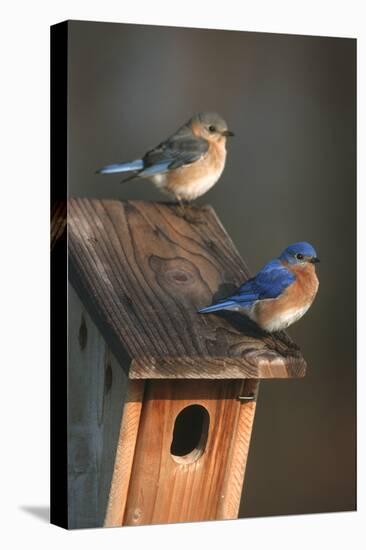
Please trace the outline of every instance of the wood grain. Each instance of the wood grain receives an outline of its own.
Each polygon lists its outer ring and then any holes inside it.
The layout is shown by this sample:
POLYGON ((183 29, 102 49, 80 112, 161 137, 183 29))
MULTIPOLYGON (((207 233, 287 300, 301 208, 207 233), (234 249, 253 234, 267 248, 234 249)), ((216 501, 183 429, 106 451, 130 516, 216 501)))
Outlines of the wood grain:
MULTIPOLYGON (((250 441, 253 427, 256 407, 256 398, 253 401, 241 401, 239 414, 237 418, 237 424, 234 431, 235 435, 233 441, 231 453, 227 464, 225 468, 226 473, 224 483, 225 498, 221 499, 217 514, 217 519, 237 518, 239 510, 245 476, 245 472, 250 445, 250 441)), ((243 384, 241 392, 241 396, 248 396, 252 395, 257 396, 259 387, 259 380, 246 380, 243 384)))
POLYGON ((253 415, 243 413, 247 406, 236 399, 243 389, 243 381, 236 380, 224 381, 200 380, 196 381, 182 380, 147 381, 134 462, 123 525, 140 525, 186 521, 198 521, 221 518, 236 518, 239 505, 244 464, 248 450, 251 425, 253 415), (207 442, 203 453, 192 462, 180 462, 172 457, 171 446, 175 421, 178 414, 186 407, 193 404, 201 405, 208 411, 210 419, 207 442), (244 433, 239 433, 245 423, 244 433), (231 487, 234 479, 235 486, 231 487))
POLYGON ((260 332, 244 318, 235 314, 199 315, 197 309, 228 293, 248 278, 248 270, 212 209, 208 207, 188 209, 187 219, 183 218, 175 205, 137 201, 98 200, 73 198, 69 202, 68 214, 71 281, 114 354, 126 366, 125 353, 133 361, 130 376, 135 379, 152 378, 283 378, 304 376, 306 366, 299 350, 284 333, 274 336, 260 332))
POLYGON ((248 349, 244 352, 245 362, 242 357, 237 358, 217 357, 204 357, 199 361, 194 357, 166 357, 157 359, 144 357, 132 361, 129 373, 130 379, 198 379, 202 378, 209 379, 236 379, 253 378, 257 379, 274 378, 295 378, 304 377, 306 370, 305 362, 288 357, 282 357, 276 352, 271 353, 248 349))
POLYGON ((115 461, 114 471, 110 491, 106 516, 104 523, 105 527, 121 526, 123 519, 129 486, 137 436, 140 418, 144 388, 144 381, 130 381, 126 400, 124 404, 123 415, 118 443, 115 461))
POLYGON ((50 237, 51 245, 51 249, 52 251, 56 243, 62 236, 65 230, 67 222, 67 200, 58 200, 53 203, 51 210, 51 239, 50 237))

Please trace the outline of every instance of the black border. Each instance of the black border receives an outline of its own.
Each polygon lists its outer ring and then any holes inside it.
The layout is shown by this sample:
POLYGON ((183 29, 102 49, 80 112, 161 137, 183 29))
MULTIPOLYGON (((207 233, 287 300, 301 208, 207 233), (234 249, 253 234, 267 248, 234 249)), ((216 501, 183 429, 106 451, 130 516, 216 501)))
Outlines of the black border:
MULTIPOLYGON (((51 409, 50 425, 51 457, 50 518, 51 523, 68 528, 67 437, 67 229, 57 241, 51 253, 51 369, 50 377, 51 409)), ((67 200, 67 98, 68 22, 63 22, 51 27, 51 126, 51 211, 56 202, 67 200)))

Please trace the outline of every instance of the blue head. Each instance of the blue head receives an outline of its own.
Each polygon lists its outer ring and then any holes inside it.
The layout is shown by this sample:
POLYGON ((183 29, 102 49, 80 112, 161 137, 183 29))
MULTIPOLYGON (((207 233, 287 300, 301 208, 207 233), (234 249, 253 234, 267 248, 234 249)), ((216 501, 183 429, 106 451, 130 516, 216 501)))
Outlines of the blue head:
POLYGON ((316 251, 312 245, 306 242, 298 242, 288 246, 282 253, 279 258, 282 261, 294 265, 310 263, 314 264, 319 262, 316 251))

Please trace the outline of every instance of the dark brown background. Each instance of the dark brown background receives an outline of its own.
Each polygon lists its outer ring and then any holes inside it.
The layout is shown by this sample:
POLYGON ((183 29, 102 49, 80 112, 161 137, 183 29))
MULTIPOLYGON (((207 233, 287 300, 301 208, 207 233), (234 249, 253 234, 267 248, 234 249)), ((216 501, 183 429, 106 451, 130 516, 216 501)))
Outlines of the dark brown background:
POLYGON ((305 239, 315 245, 321 260, 318 271, 320 282, 319 294, 310 312, 288 331, 301 347, 309 366, 304 380, 262 382, 246 476, 245 496, 240 511, 241 517, 350 510, 355 509, 355 277, 356 229, 355 102, 356 40, 347 39, 83 22, 70 22, 69 42, 69 191, 71 195, 161 200, 162 196, 149 183, 136 181, 120 186, 120 176, 96 176, 94 171, 103 164, 136 158, 174 131, 194 113, 203 110, 215 110, 223 115, 236 136, 229 144, 228 158, 224 175, 216 186, 197 202, 212 204, 253 273, 291 242, 305 239))

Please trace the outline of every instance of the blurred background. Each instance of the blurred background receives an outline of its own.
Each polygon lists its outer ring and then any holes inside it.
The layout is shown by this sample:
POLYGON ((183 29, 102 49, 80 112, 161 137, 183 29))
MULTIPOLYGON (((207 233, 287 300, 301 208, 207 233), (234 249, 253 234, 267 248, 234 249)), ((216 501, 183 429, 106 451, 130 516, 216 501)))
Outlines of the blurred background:
POLYGON ((321 286, 315 303, 303 319, 288 330, 289 334, 301 348, 309 367, 306 377, 300 380, 265 381, 261 383, 240 513, 240 517, 354 510, 356 495, 355 391, 356 249, 356 40, 348 39, 71 21, 69 25, 69 195, 126 199, 167 200, 149 182, 135 181, 120 185, 121 175, 95 175, 95 169, 109 163, 137 158, 164 139, 198 111, 218 111, 236 135, 229 143, 226 170, 215 187, 198 200, 198 204, 211 203, 253 274, 292 241, 306 240, 314 245, 321 260, 317 270, 321 286))

